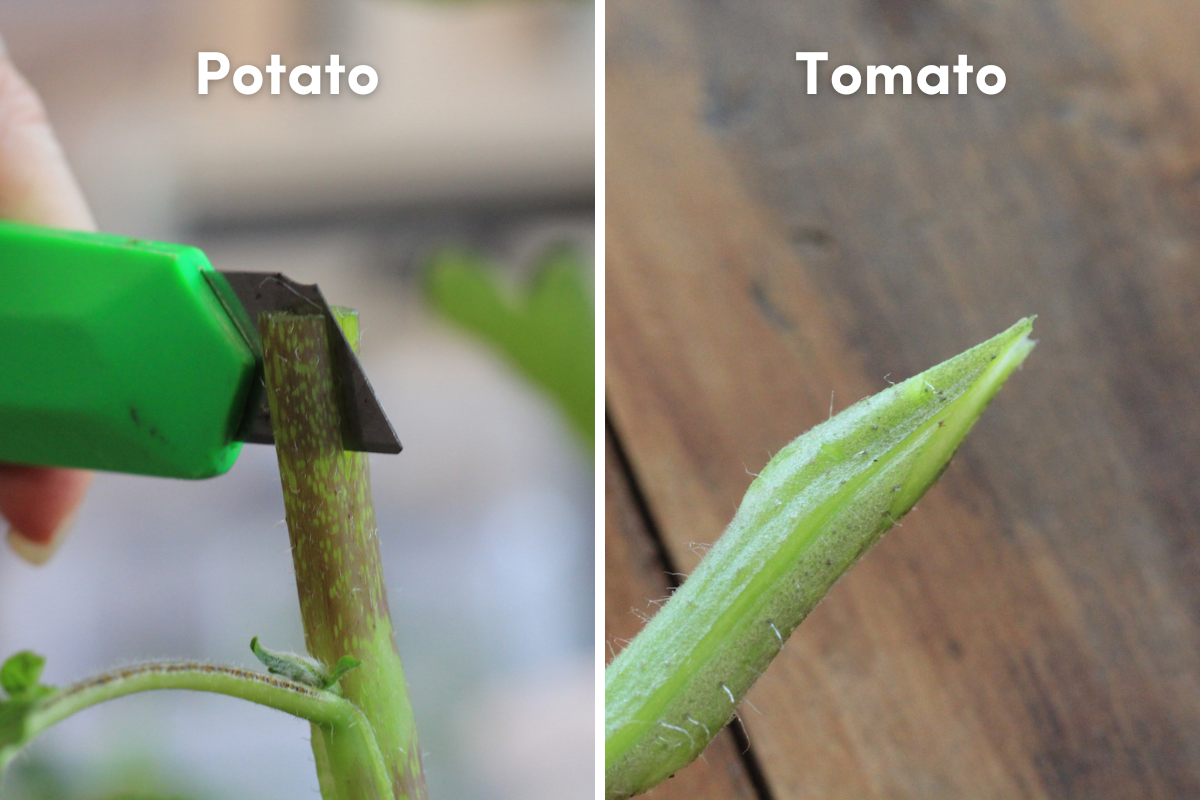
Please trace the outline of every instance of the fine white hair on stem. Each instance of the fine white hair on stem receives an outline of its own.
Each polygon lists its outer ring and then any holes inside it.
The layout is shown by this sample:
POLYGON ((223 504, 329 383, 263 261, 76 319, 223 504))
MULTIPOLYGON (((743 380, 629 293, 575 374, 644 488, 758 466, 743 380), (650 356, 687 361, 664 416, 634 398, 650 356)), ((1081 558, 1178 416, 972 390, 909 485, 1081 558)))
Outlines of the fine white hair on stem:
POLYGON ((693 748, 695 747, 695 741, 691 734, 684 728, 672 725, 665 722, 660 722, 660 725, 666 728, 680 732, 686 737, 693 748))
MULTIPOLYGON (((684 738, 665 733, 659 721, 690 731, 698 746, 706 731, 715 732, 730 719, 745 720, 739 704, 765 714, 744 697, 786 644, 785 628, 791 633, 844 571, 916 504, 917 495, 938 478, 972 424, 1032 346, 1026 341, 1031 320, 1024 320, 992 340, 837 414, 838 420, 816 426, 782 450, 762 473, 752 484, 724 535, 725 544, 713 548, 659 613, 660 623, 644 631, 606 670, 606 780, 610 797, 630 797, 645 792, 700 753, 653 742, 660 735, 680 744, 684 738)), ((836 412, 836 393, 831 391, 830 413, 836 412)))

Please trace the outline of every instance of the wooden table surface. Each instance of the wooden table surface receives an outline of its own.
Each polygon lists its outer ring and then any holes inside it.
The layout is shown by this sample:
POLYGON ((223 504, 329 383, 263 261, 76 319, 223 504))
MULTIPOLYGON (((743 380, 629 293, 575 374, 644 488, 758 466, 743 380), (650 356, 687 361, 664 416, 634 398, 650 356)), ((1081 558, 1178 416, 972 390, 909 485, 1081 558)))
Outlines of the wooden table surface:
POLYGON ((1033 312, 1038 348, 989 409, 939 485, 833 591, 796 633, 741 707, 748 743, 726 730, 707 756, 655 790, 654 798, 1200 798, 1200 4, 1184 0, 943 0, 706 0, 609 0, 607 14, 607 636, 615 652, 679 574, 688 572, 730 519, 753 474, 788 440, 840 408, 983 340, 1033 312), (837 64, 953 64, 959 53, 1005 68, 1008 86, 996 96, 840 96, 827 83, 837 64), (807 95, 795 51, 830 51, 817 96, 807 95))

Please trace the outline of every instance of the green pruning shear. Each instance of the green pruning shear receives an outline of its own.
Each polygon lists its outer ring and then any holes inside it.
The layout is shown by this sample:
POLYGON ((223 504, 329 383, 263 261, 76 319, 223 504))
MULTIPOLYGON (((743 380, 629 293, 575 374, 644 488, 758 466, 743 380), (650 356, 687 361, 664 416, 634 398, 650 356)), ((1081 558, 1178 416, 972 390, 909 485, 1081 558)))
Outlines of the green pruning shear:
POLYGON ((182 478, 203 478, 222 474, 232 466, 245 442, 272 444, 274 440, 264 387, 261 344, 256 324, 262 311, 280 311, 319 314, 328 319, 343 414, 343 446, 348 450, 398 454, 402 448, 356 357, 317 286, 301 285, 279 274, 215 271, 202 251, 182 245, 0 222, 0 462, 83 468, 182 478))

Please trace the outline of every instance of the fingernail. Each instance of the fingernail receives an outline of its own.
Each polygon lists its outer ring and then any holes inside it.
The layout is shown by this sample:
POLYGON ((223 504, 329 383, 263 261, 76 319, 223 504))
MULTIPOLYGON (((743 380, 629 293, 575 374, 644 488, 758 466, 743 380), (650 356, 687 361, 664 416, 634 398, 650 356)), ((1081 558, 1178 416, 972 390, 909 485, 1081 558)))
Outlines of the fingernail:
POLYGON ((49 561, 62 544, 73 525, 75 514, 72 514, 62 521, 47 542, 36 542, 28 538, 15 528, 10 527, 7 534, 7 540, 9 545, 16 554, 29 563, 38 566, 42 565, 49 561))

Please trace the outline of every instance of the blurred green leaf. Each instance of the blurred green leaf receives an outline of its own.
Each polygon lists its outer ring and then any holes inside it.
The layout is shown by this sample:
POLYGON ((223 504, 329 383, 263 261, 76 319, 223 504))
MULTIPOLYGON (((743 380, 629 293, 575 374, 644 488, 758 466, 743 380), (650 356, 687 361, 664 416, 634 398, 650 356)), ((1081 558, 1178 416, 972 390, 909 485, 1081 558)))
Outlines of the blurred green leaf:
POLYGON ((177 781, 166 779, 155 757, 148 753, 118 759, 115 763, 110 762, 97 774, 92 770, 87 770, 87 775, 81 774, 78 764, 42 749, 35 748, 24 753, 4 776, 3 791, 0 795, 4 800, 198 800, 197 796, 177 781))
POLYGON ((0 702, 0 774, 28 740, 27 720, 42 700, 54 694, 56 690, 52 687, 40 684, 39 680, 45 664, 45 658, 31 651, 21 651, 6 659, 0 667, 0 686, 9 696, 0 702))
POLYGON ((71 790, 62 764, 53 761, 44 754, 37 752, 29 752, 12 766, 3 776, 4 800, 69 800, 77 796, 71 790))
POLYGON ((594 306, 585 279, 585 271, 577 254, 568 248, 556 248, 542 258, 529 284, 514 291, 505 286, 481 256, 457 250, 445 251, 434 259, 427 277, 427 294, 434 308, 447 318, 499 350, 523 375, 552 396, 589 448, 594 444, 595 355, 594 350, 594 306))
POLYGON ((15 654, 6 660, 0 668, 0 687, 10 696, 15 698, 24 694, 38 685, 38 681, 45 664, 45 658, 31 651, 23 651, 15 654))
POLYGON ((0 702, 0 776, 7 765, 27 742, 27 722, 30 715, 37 707, 37 700, 20 699, 0 702))

